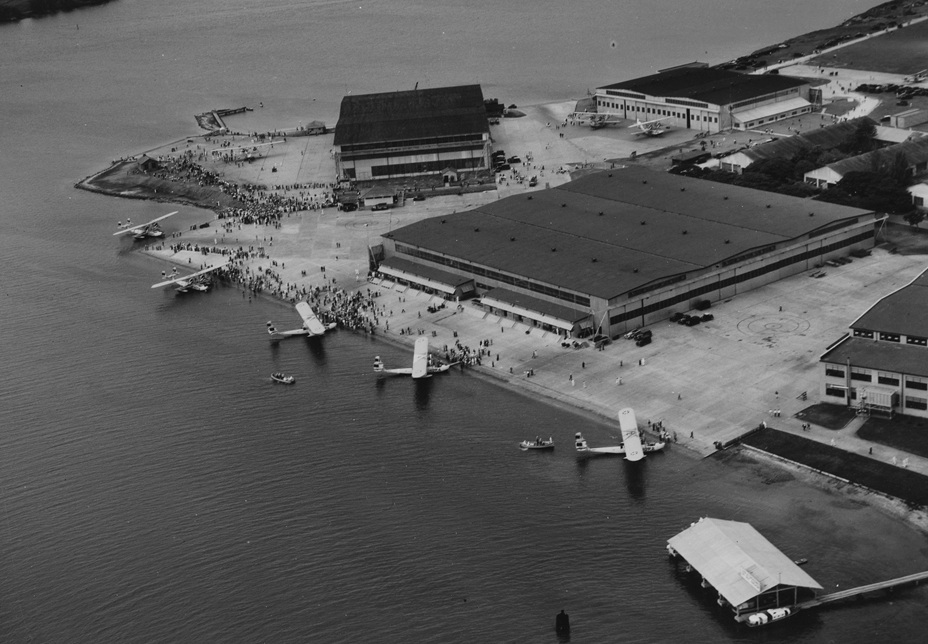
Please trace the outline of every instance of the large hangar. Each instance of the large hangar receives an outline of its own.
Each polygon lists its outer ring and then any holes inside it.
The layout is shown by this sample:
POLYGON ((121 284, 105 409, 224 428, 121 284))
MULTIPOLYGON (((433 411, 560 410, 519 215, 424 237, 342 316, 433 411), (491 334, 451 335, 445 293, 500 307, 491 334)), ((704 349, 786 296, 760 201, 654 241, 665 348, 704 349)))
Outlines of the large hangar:
POLYGON ((694 63, 660 71, 655 74, 597 88, 595 93, 596 105, 599 113, 620 115, 623 119, 651 120, 662 119, 669 125, 711 133, 717 133, 731 128, 742 130, 757 128, 775 121, 811 112, 813 107, 810 101, 810 86, 808 80, 778 75, 741 74, 737 72, 708 67, 706 63, 694 63))
POLYGON ((814 267, 826 259, 873 246, 877 216, 873 212, 657 172, 637 166, 588 175, 554 188, 506 198, 473 210, 424 220, 383 234, 385 258, 402 258, 425 267, 440 269, 473 279, 473 289, 496 313, 555 332, 578 334, 593 332, 613 336, 693 307, 700 300, 717 301, 814 267))
POLYGON ((385 179, 443 173, 448 169, 459 172, 488 170, 490 161, 489 125, 482 91, 479 84, 373 94, 345 96, 342 101, 334 138, 336 167, 339 177, 355 180, 385 179))

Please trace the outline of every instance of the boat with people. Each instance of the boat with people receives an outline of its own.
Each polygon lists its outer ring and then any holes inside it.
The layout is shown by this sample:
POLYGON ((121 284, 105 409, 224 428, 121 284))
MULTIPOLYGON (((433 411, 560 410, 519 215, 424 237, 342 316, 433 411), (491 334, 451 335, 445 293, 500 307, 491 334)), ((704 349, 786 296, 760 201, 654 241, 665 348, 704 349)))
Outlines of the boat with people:
POLYGON ((524 451, 531 450, 545 450, 554 448, 554 443, 553 438, 543 439, 537 437, 533 440, 525 440, 520 443, 520 449, 524 451))
POLYGON ((291 375, 286 375, 281 372, 274 372, 271 377, 273 381, 284 384, 295 384, 295 377, 291 375))

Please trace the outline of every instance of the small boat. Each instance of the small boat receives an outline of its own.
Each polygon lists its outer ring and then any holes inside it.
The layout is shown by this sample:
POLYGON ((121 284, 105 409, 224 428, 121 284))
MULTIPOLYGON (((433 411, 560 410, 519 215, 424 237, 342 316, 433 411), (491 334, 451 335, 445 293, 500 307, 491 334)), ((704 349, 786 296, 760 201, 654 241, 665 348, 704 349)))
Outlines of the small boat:
POLYGON ((284 384, 294 384, 295 380, 294 376, 289 376, 284 374, 280 372, 274 372, 271 377, 273 381, 284 384))
POLYGON ((521 442, 519 446, 521 450, 525 451, 530 450, 539 450, 554 449, 554 441, 550 436, 548 440, 536 438, 535 440, 525 440, 521 442))
POLYGON ((799 558, 801 559, 794 560, 794 564, 798 565, 799 566, 806 564, 809 560, 806 558, 799 558))
POLYGON ((754 627, 769 624, 773 622, 782 620, 796 613, 798 609, 785 607, 783 608, 773 608, 749 615, 745 621, 749 627, 754 627))

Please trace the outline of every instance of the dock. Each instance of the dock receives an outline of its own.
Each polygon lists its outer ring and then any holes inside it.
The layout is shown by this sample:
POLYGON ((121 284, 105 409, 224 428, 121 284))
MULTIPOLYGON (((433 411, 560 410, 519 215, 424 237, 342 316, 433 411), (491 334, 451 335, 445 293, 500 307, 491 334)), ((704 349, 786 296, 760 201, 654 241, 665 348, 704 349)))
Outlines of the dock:
POLYGON ((923 580, 928 579, 928 570, 906 576, 853 588, 828 594, 797 604, 796 608, 802 610, 816 607, 851 598, 858 597, 867 593, 883 590, 891 590, 907 584, 917 585, 923 580))

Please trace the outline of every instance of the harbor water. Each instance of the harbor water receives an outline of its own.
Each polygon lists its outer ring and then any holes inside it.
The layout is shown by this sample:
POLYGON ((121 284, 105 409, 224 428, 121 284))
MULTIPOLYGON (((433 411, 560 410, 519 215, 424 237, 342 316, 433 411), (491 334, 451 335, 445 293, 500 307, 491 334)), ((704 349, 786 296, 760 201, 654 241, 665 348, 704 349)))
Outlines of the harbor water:
MULTIPOLYGON (((486 96, 521 105, 583 96, 587 89, 694 59, 716 63, 811 29, 830 26, 875 4, 840 0, 827 7, 799 2, 654 2, 374 1, 207 0, 202 2, 119 0, 108 5, 0 27, 0 338, 0 642, 556 642, 553 617, 563 608, 572 616, 572 642, 839 642, 914 641, 928 618, 923 589, 865 605, 799 615, 768 632, 745 630, 666 557, 665 540, 702 515, 750 522, 790 556, 809 558, 807 569, 828 591, 928 569, 927 540, 902 523, 844 495, 806 485, 788 473, 741 457, 700 460, 678 452, 650 456, 638 467, 610 458, 578 459, 571 442, 578 430, 593 444, 608 444, 618 436, 618 425, 523 397, 467 372, 454 371, 422 382, 376 377, 370 366, 376 353, 392 364, 408 359, 405 351, 344 330, 316 339, 268 344, 265 322, 295 322, 292 308, 227 287, 188 296, 149 289, 165 268, 111 235, 118 220, 146 221, 175 208, 151 202, 107 198, 74 189, 72 184, 116 159, 198 133, 193 115, 214 108, 250 105, 255 128, 288 127, 318 119, 334 124, 342 95, 477 82, 486 96), (558 446, 549 453, 520 452, 520 439, 552 436, 558 446), (294 387, 271 383, 275 370, 296 375, 294 387)), ((182 205, 176 227, 200 222, 210 215, 182 205)))

